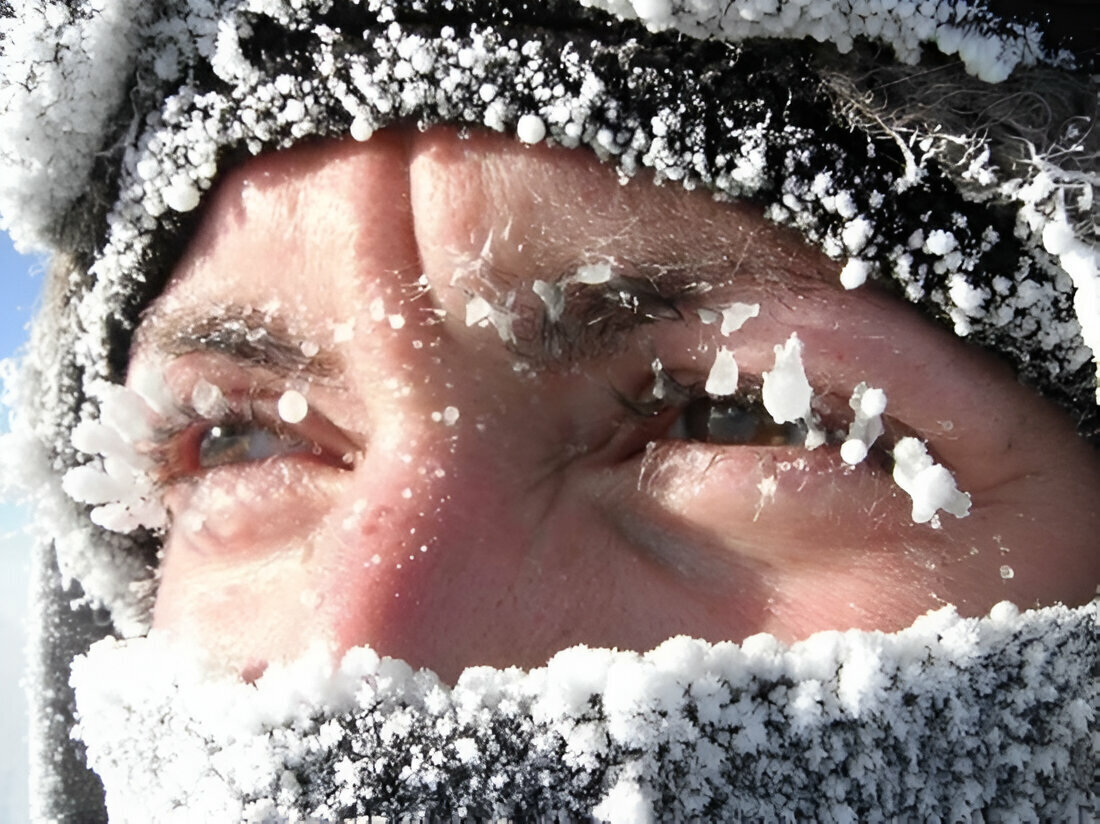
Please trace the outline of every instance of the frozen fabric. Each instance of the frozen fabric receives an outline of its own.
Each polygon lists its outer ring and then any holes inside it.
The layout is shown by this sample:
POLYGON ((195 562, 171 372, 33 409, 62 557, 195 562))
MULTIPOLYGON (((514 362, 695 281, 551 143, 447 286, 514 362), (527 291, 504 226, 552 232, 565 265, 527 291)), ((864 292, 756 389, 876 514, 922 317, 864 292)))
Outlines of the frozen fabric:
POLYGON ((674 638, 645 655, 579 647, 561 652, 544 668, 530 671, 470 668, 451 689, 430 674, 360 648, 349 651, 336 669, 323 649, 288 667, 272 668, 252 686, 231 677, 201 679, 202 665, 156 637, 121 643, 102 641, 74 669, 82 736, 92 765, 105 779, 112 821, 345 821, 368 815, 495 819, 555 814, 627 822, 652 820, 867 821, 998 818, 1075 821, 1092 810, 1097 647, 1096 608, 1052 608, 1022 615, 1003 603, 986 620, 960 619, 950 608, 930 614, 900 633, 822 633, 787 649, 769 636, 754 636, 738 646, 674 638), (121 669, 136 675, 122 680, 110 676, 121 669))

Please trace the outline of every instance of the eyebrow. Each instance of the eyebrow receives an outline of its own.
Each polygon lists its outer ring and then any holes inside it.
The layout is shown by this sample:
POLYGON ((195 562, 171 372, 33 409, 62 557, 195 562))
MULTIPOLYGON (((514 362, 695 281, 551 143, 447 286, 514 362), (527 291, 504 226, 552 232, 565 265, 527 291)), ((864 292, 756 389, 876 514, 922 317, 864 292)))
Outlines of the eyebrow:
MULTIPOLYGON (((701 296, 726 284, 720 282, 718 268, 727 280, 732 275, 730 262, 670 264, 641 263, 617 259, 604 261, 612 267, 612 276, 603 283, 579 283, 574 276, 577 266, 566 269, 547 282, 562 292, 563 308, 557 317, 532 289, 533 283, 524 281, 519 289, 505 290, 506 304, 494 304, 495 309, 512 313, 514 338, 507 346, 513 354, 538 368, 562 369, 622 351, 637 330, 653 323, 685 320, 685 312, 694 309, 701 296)), ((147 316, 137 332, 138 345, 152 345, 157 351, 177 357, 196 352, 212 352, 266 369, 281 377, 308 376, 324 381, 341 373, 345 364, 338 354, 321 346, 311 355, 301 348, 306 339, 290 332, 285 319, 275 313, 240 304, 223 304, 214 312, 203 306, 147 316)), ((492 269, 491 280, 497 287, 524 280, 517 275, 492 269)))
POLYGON ((290 332, 284 319, 276 314, 237 304, 220 305, 216 314, 198 308, 151 316, 139 327, 138 340, 141 345, 150 344, 163 353, 179 356, 196 352, 213 352, 223 354, 235 360, 264 368, 282 377, 305 375, 320 379, 330 379, 342 371, 343 361, 337 354, 318 345, 316 352, 309 354, 302 348, 308 339, 290 332))
MULTIPOLYGON (((522 288, 535 300, 523 299, 514 326, 515 342, 509 345, 514 354, 541 368, 563 368, 621 351, 638 329, 654 323, 684 321, 686 312, 695 309, 703 296, 722 286, 715 264, 697 263, 675 265, 642 263, 617 259, 608 262, 612 269, 611 278, 602 283, 579 283, 573 276, 576 266, 547 281, 551 288, 559 291, 563 304, 559 314, 554 314, 548 303, 533 291, 533 284, 526 282, 522 288)), ((726 279, 731 275, 729 262, 722 261, 721 268, 726 279)))

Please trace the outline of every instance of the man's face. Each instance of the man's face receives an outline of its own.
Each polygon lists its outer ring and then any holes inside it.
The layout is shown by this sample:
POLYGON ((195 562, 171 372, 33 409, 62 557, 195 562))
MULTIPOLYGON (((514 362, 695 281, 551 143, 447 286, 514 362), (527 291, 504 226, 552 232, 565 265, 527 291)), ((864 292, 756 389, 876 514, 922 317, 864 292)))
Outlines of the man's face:
POLYGON ((539 666, 555 651, 579 643, 645 650, 675 633, 735 642, 760 631, 791 641, 825 628, 898 628, 945 602, 977 615, 1004 598, 1022 604, 1088 601, 1100 577, 1094 490, 1100 486, 1100 458, 1076 437, 1069 417, 1018 384, 1011 370, 875 286, 844 291, 837 264, 763 219, 756 207, 638 178, 626 185, 588 154, 440 130, 380 133, 366 143, 318 143, 254 160, 224 180, 172 282, 139 328, 130 378, 161 371, 182 414, 163 421, 157 445, 172 522, 164 552, 154 624, 210 649, 248 676, 320 639, 340 649, 363 644, 452 678, 470 664, 539 666), (973 501, 966 518, 939 512, 939 525, 913 522, 911 498, 892 480, 889 450, 909 435, 919 438, 973 501), (758 398, 761 380, 795 332, 826 444, 809 450, 798 425, 775 425, 758 398), (839 455, 853 412, 848 402, 860 382, 886 392, 885 432, 864 461, 851 467, 839 455), (708 397, 704 386, 722 347, 733 353, 740 375, 734 398, 708 397), (726 335, 714 315, 736 303, 760 309, 726 335))

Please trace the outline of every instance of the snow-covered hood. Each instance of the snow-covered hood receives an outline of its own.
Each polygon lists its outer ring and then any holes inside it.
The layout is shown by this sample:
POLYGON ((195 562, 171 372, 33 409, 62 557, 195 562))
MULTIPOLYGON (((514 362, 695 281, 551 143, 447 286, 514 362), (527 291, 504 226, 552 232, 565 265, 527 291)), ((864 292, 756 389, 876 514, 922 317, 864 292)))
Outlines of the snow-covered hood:
MULTIPOLYGON (((501 3, 488 0, 335 2, 103 0, 87 4, 29 2, 0 22, 0 159, 0 222, 22 248, 50 249, 69 260, 73 273, 49 295, 22 377, 23 414, 4 454, 39 506, 39 634, 36 642, 34 762, 38 816, 87 821, 102 804, 99 781, 83 768, 83 745, 68 743, 74 715, 69 663, 99 637, 146 633, 159 537, 135 498, 111 519, 93 518, 60 487, 63 472, 99 455, 85 434, 123 374, 137 316, 161 289, 217 176, 241 158, 316 135, 363 138, 396 122, 466 124, 592 150, 626 174, 651 167, 658 177, 762 202, 770 219, 796 228, 844 265, 846 286, 878 277, 956 331, 1006 354, 1023 377, 1073 411, 1086 438, 1099 438, 1100 264, 1096 231, 1094 114, 1049 142, 1028 144, 965 115, 954 130, 877 107, 841 107, 825 80, 844 66, 878 65, 878 47, 889 47, 900 65, 960 66, 979 83, 1012 83, 1024 70, 1059 71, 1089 90, 1096 45, 1067 12, 1007 17, 980 3, 689 1, 501 3)), ((987 808, 1012 786, 1040 817, 1091 802, 1088 769, 1066 772, 1054 764, 1094 765, 1096 613, 998 613, 983 625, 940 617, 897 636, 853 635, 794 653, 762 646, 713 650, 675 644, 651 660, 684 694, 671 712, 665 692, 641 697, 637 716, 700 720, 698 689, 715 692, 702 702, 720 715, 742 705, 770 730, 788 725, 803 753, 781 769, 769 750, 750 768, 783 777, 819 748, 821 775, 844 767, 867 777, 875 765, 851 765, 842 744, 897 735, 908 758, 928 742, 915 718, 958 705, 975 720, 936 740, 961 742, 972 765, 989 741, 1015 741, 1011 764, 977 770, 993 783, 933 799, 867 779, 865 800, 847 809, 838 794, 833 817, 872 815, 875 802, 900 814, 953 816, 987 808), (927 668, 961 674, 944 692, 883 692, 881 684, 919 684, 927 668), (859 671, 885 703, 868 716, 847 674, 859 671), (1031 713, 1053 719, 1049 736, 1010 730, 1031 713), (1046 660, 1057 661, 1041 688, 1028 676, 1046 660), (908 715, 905 694, 922 695, 908 715)), ((683 814, 710 814, 702 795, 751 763, 713 754, 715 741, 736 743, 738 733, 695 736, 687 749, 674 729, 653 761, 617 734, 602 683, 546 687, 554 672, 472 674, 452 693, 423 676, 379 676, 378 664, 364 652, 341 677, 379 686, 378 705, 417 716, 392 738, 401 747, 429 726, 452 726, 422 757, 461 760, 468 701, 495 719, 487 728, 522 727, 523 756, 477 779, 492 783, 541 763, 543 787, 589 763, 589 741, 562 737, 561 726, 530 726, 557 689, 588 691, 571 723, 619 754, 587 777, 586 791, 560 803, 574 813, 622 794, 622 804, 684 803, 683 814), (666 755, 687 784, 657 785, 666 755)), ((96 732, 113 705, 143 728, 157 701, 106 701, 90 688, 82 725, 95 767, 124 787, 142 786, 123 764, 142 750, 115 749, 96 732)), ((509 797, 443 771, 431 780, 459 788, 444 810, 508 814, 509 797)), ((371 693, 344 688, 352 723, 387 725, 371 693)), ((231 790, 244 805, 274 792, 267 773, 231 790)), ((173 670, 160 682, 130 684, 168 697, 186 676, 173 670)), ((637 658, 596 654, 605 670, 651 666, 637 658)), ((776 788, 774 815, 812 810, 776 788)), ((335 811, 335 797, 286 791, 317 809, 335 811)), ((315 752, 344 770, 338 737, 315 752)), ((353 814, 426 808, 415 800, 359 810, 353 814)), ((733 792, 723 812, 757 813, 733 792)), ((272 747, 279 736, 258 720, 251 731, 272 747)), ((162 751, 166 770, 192 776, 177 759, 162 751)), ((136 640, 132 649, 156 657, 156 642, 136 640)), ((90 661, 128 654, 98 647, 90 661)), ((404 780, 412 761, 385 767, 404 780)), ((229 701, 253 694, 241 684, 229 701)))

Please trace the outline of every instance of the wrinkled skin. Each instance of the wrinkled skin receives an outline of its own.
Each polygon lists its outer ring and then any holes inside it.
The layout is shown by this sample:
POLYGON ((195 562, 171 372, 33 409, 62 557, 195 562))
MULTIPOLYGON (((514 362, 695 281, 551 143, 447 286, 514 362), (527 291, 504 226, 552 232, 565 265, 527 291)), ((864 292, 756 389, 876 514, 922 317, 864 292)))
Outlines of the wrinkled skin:
POLYGON ((838 281, 839 265, 763 219, 756 208, 640 178, 625 185, 590 154, 438 130, 381 133, 365 143, 316 143, 254 160, 227 176, 207 208, 198 235, 139 331, 131 372, 160 371, 184 410, 200 380, 217 386, 227 401, 236 443, 263 432, 263 448, 223 462, 208 460, 219 422, 194 413, 159 445, 172 524, 166 544, 154 624, 210 649, 248 677, 320 639, 341 650, 362 643, 452 679, 469 664, 540 666, 556 650, 579 643, 646 650, 674 633, 733 641, 766 630, 789 642, 824 628, 897 629, 945 602, 977 615, 1006 598, 1022 605, 1087 602, 1100 579, 1097 451, 1079 441, 1068 416, 1018 383, 1010 369, 874 286, 844 292, 838 281), (812 452, 799 445, 717 444, 677 437, 677 408, 643 418, 621 401, 647 397, 654 357, 684 386, 705 380, 720 345, 734 350, 745 386, 757 382, 792 331, 805 343, 804 362, 825 428, 845 430, 852 417, 847 401, 859 381, 886 390, 888 432, 866 461, 853 468, 840 461, 837 439, 812 452), (545 307, 532 287, 605 259, 634 276, 684 277, 698 287, 655 323, 618 323, 586 313, 558 351, 542 352, 545 307), (941 528, 912 522, 910 499, 891 479, 886 452, 901 435, 918 435, 974 501, 965 519, 940 512, 941 528), (227 318, 257 319, 305 355, 274 363, 191 339, 227 318), (695 311, 737 302, 760 303, 760 315, 726 338, 695 311), (474 295, 510 308, 515 342, 504 342, 492 323, 467 325, 467 303, 474 295), (290 388, 307 398, 310 412, 300 424, 280 421, 276 402, 290 388))

